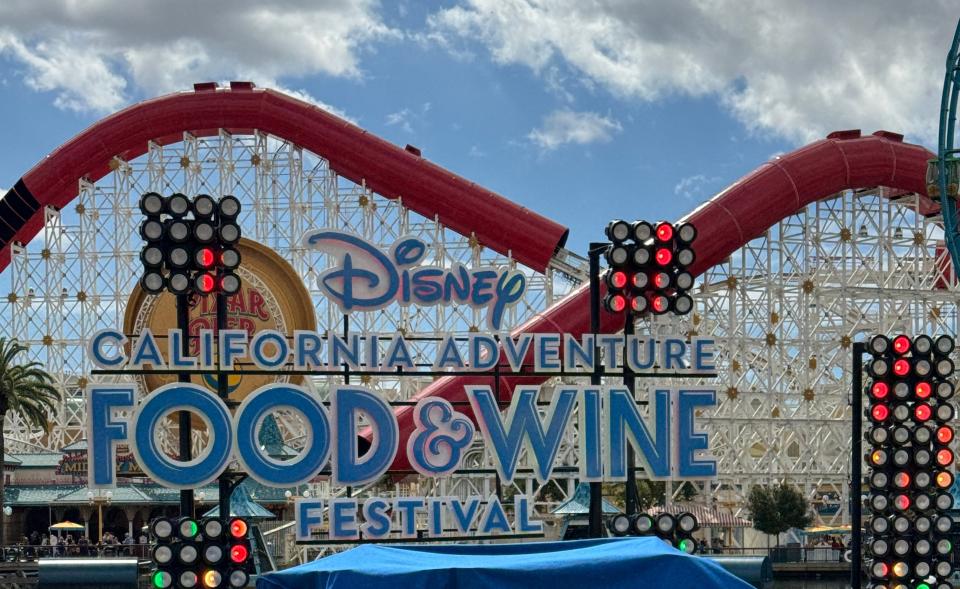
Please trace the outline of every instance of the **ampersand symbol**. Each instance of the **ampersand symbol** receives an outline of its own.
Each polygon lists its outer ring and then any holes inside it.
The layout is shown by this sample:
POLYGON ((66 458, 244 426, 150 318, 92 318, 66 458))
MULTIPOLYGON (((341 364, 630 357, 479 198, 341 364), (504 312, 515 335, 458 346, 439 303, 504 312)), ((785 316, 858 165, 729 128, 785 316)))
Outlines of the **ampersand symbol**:
POLYGON ((475 431, 473 423, 465 415, 454 410, 450 402, 438 397, 427 397, 419 401, 414 410, 414 420, 416 427, 408 439, 407 455, 413 469, 425 476, 435 477, 450 474, 458 468, 464 450, 472 443, 475 431))

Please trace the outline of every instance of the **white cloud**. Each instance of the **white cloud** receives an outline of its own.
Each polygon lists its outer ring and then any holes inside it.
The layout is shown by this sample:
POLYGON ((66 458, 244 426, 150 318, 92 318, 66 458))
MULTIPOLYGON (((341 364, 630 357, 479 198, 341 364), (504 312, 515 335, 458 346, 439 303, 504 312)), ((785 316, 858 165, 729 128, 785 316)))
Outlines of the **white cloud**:
POLYGON ((576 0, 463 0, 463 4, 431 14, 429 38, 458 53, 470 44, 456 41, 480 41, 498 63, 526 65, 542 75, 547 86, 555 87, 557 64, 567 68, 585 84, 596 84, 625 99, 655 100, 674 93, 696 96, 715 95, 747 128, 800 141, 821 137, 831 130, 850 128, 892 129, 929 142, 935 139, 943 64, 956 20, 956 4, 945 0, 932 0, 923 3, 882 0, 855 2, 764 0, 657 0, 580 2, 576 0))
POLYGON ((414 133, 414 122, 418 128, 423 126, 427 119, 428 114, 432 111, 433 105, 428 101, 421 104, 420 109, 403 108, 386 116, 385 123, 388 126, 398 126, 407 133, 414 133))
POLYGON ((405 108, 397 112, 391 113, 386 116, 385 124, 388 126, 400 126, 405 132, 410 133, 413 131, 410 121, 411 113, 409 109, 405 108))
POLYGON ((265 3, 252 0, 173 0, 158 2, 151 0, 91 0, 81 3, 70 0, 4 0, 0 5, 0 52, 21 66, 23 81, 35 90, 55 93, 55 104, 61 108, 102 113, 112 111, 141 95, 151 96, 170 91, 189 89, 193 82, 230 79, 252 80, 261 86, 277 86, 280 80, 318 74, 342 77, 360 77, 359 56, 373 41, 400 36, 381 21, 375 0, 286 0, 281 3, 265 3))
POLYGON ((621 125, 616 121, 592 112, 576 112, 564 109, 554 111, 545 117, 540 127, 533 130, 526 137, 544 150, 553 150, 563 145, 572 143, 582 145, 609 141, 615 133, 621 131, 621 125))
POLYGON ((271 88, 293 97, 310 103, 355 125, 359 124, 357 120, 349 115, 344 111, 334 106, 320 100, 316 98, 303 89, 296 90, 285 87, 279 83, 267 81, 261 83, 261 86, 271 88))
POLYGON ((682 178, 674 187, 674 191, 675 195, 680 196, 688 200, 695 201, 704 200, 704 197, 708 196, 707 192, 719 182, 722 178, 714 176, 708 177, 702 174, 698 174, 682 178))

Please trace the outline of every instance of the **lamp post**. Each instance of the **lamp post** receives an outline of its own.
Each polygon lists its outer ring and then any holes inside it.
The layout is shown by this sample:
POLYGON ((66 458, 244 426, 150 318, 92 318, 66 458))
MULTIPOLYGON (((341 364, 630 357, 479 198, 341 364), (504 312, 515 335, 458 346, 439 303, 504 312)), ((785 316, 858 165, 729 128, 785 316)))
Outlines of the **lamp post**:
POLYGON ((103 544, 103 505, 105 504, 109 506, 112 502, 113 495, 112 491, 107 491, 105 494, 101 495, 98 489, 96 493, 91 489, 87 494, 88 501, 90 505, 96 505, 98 510, 98 524, 99 544, 103 544))

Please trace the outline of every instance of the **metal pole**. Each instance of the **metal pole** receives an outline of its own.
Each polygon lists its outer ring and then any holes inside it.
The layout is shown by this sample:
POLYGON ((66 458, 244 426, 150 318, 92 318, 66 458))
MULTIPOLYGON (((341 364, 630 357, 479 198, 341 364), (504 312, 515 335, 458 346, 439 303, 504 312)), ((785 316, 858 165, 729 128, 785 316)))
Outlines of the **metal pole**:
MULTIPOLYGON (((599 256, 607 247, 607 243, 589 243, 590 314, 591 332, 594 338, 594 355, 593 370, 591 376, 591 384, 597 386, 601 384, 600 348, 596 341, 599 330, 600 294, 599 281, 599 256)), ((589 537, 594 538, 599 538, 603 536, 602 509, 602 484, 598 482, 590 482, 589 518, 589 537)))
MULTIPOLYGON (((627 479, 625 487, 625 508, 627 515, 635 515, 638 510, 636 473, 635 472, 635 453, 632 444, 627 444, 627 479)), ((627 339, 635 334, 635 326, 632 314, 629 309, 625 311, 624 342, 623 383, 630 392, 632 400, 636 403, 635 392, 635 379, 627 361, 628 346, 627 339)))
MULTIPOLYGON (((348 314, 344 313, 343 318, 343 333, 344 341, 349 341, 350 327, 350 319, 348 314)), ((344 385, 350 385, 350 377, 349 364, 344 363, 344 385)), ((353 495, 353 487, 348 485, 345 490, 346 497, 351 498, 353 495)))
MULTIPOLYGON (((189 295, 176 295, 177 328, 181 333, 181 355, 185 357, 189 356, 189 295)), ((179 431, 179 460, 186 462, 192 460, 191 441, 191 416, 189 411, 179 411, 178 415, 179 431)), ((180 490, 180 517, 194 517, 194 491, 190 489, 180 490)), ((191 379, 190 373, 178 373, 178 381, 182 383, 189 383, 191 379)))
POLYGON ((852 589, 860 589, 862 560, 861 546, 862 532, 862 503, 861 498, 862 476, 862 430, 863 408, 862 357, 865 352, 865 345, 861 342, 855 342, 853 346, 852 371, 852 425, 850 509, 851 517, 851 563, 850 580, 852 589))
MULTIPOLYGON (((230 495, 232 491, 232 487, 230 481, 230 476, 225 472, 218 477, 218 503, 219 513, 221 518, 226 518, 230 517, 230 495)), ((222 294, 218 290, 215 295, 216 311, 216 329, 219 342, 219 333, 226 328, 227 316, 227 297, 222 294)), ((227 402, 229 395, 227 377, 227 373, 220 371, 217 375, 217 392, 219 397, 227 402)), ((218 368, 220 364, 218 356, 218 368)))

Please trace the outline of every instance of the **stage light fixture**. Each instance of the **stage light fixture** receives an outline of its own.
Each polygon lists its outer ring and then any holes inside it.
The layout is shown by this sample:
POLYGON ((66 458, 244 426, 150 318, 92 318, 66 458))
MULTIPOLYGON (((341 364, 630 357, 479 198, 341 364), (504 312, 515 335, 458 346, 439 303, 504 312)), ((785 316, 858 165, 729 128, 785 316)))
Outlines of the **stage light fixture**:
POLYGON ((615 220, 608 223, 605 232, 608 239, 613 242, 618 243, 625 241, 630 237, 631 231, 631 227, 626 221, 620 220, 615 220))
POLYGON ((954 339, 951 337, 946 335, 942 335, 935 340, 935 349, 936 353, 943 355, 949 354, 953 351, 955 346, 954 339))
POLYGON ((161 273, 154 271, 148 271, 141 277, 140 284, 141 288, 148 294, 158 294, 163 291, 165 285, 165 281, 161 273))
POLYGON ((165 199, 159 194, 155 192, 143 193, 139 200, 139 206, 140 210, 144 215, 151 216, 158 216, 163 213, 165 206, 165 199))
POLYGON ((932 338, 926 335, 918 335, 913 342, 913 353, 921 355, 929 355, 933 350, 934 344, 932 338))
POLYGON ((670 242, 673 238, 674 232, 673 226, 667 222, 659 222, 656 226, 655 232, 657 241, 664 243, 670 242))
POLYGON ((871 354, 875 356, 886 354, 890 347, 890 341, 885 335, 875 335, 869 340, 868 349, 871 354))
POLYGON ((166 202, 166 212, 176 218, 180 218, 186 215, 191 210, 191 202, 183 193, 174 193, 166 202))
POLYGON ((897 335, 893 340, 893 350, 895 354, 900 355, 904 355, 910 351, 911 347, 911 342, 909 338, 905 335, 897 335))
POLYGON ((199 194, 194 197, 192 205, 194 214, 197 219, 210 219, 216 211, 216 204, 213 198, 206 194, 199 194))
MULTIPOLYGON (((220 198, 217 207, 217 214, 222 219, 234 219, 239 215, 241 208, 239 200, 235 197, 231 195, 225 195, 220 198)), ((619 223, 624 223, 623 221, 619 221, 619 223)))
POLYGON ((219 289, 223 294, 230 295, 237 293, 240 289, 240 280, 238 276, 232 273, 224 273, 219 279, 219 289))
POLYGON ((632 237, 638 244, 642 244, 650 240, 653 236, 654 231, 652 226, 649 222, 643 221, 636 221, 631 227, 631 233, 632 237))
POLYGON ((686 244, 692 243, 697 238, 697 231, 694 225, 690 223, 681 223, 676 229, 676 236, 679 241, 686 244))

